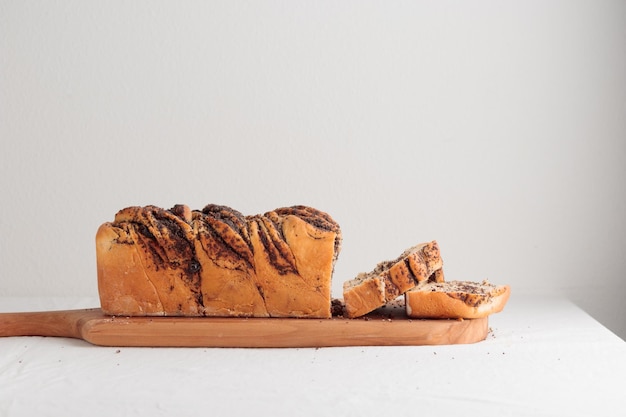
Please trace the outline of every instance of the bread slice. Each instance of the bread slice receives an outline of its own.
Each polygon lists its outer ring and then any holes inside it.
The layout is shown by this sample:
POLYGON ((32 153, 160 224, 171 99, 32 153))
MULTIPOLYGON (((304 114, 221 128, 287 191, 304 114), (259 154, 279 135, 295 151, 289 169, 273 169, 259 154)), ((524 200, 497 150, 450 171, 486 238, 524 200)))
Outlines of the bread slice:
POLYGON ((429 281, 439 282, 444 280, 441 257, 439 247, 436 241, 421 243, 406 250, 396 259, 379 263, 371 272, 358 274, 354 279, 345 282, 343 286, 343 297, 345 305, 345 312, 349 318, 355 318, 366 314, 380 307, 415 287, 424 284, 429 281))
POLYGON ((409 291, 405 293, 406 315, 411 318, 428 318, 445 319, 468 318, 481 318, 502 311, 510 296, 510 287, 506 285, 494 285, 485 280, 481 283, 465 281, 431 282, 409 291))
POLYGON ((114 221, 102 224, 96 235, 98 287, 102 310, 107 314, 137 316, 153 315, 184 316, 302 317, 325 318, 331 317, 331 278, 341 245, 341 232, 339 226, 328 214, 306 206, 280 208, 262 215, 246 216, 229 207, 210 204, 200 211, 193 211, 183 204, 168 210, 153 206, 125 208, 116 214, 114 221))

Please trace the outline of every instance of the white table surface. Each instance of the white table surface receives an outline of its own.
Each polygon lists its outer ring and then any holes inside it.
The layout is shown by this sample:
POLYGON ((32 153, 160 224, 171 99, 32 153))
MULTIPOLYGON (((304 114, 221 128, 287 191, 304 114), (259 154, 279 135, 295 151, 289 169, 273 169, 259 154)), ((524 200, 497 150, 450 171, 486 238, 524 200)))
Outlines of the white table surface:
MULTIPOLYGON (((63 338, 17 337, 0 338, 0 416, 58 415, 63 416, 154 416, 158 415, 259 416, 404 416, 453 416, 461 413, 465 416, 626 416, 626 343, 569 301, 559 298, 538 298, 514 294, 503 312, 490 317, 490 333, 485 341, 469 345, 402 347, 374 347, 266 349, 182 348, 127 348, 97 347, 83 341, 63 338)), ((97 307, 98 299, 38 299, 0 298, 0 312, 33 311, 97 307)))

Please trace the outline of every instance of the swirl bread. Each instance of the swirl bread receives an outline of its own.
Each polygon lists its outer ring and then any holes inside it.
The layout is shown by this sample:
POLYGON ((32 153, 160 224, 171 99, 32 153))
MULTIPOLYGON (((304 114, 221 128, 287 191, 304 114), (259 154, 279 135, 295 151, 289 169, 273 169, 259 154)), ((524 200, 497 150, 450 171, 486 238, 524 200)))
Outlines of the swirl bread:
POLYGON ((405 293, 405 301, 407 317, 416 318, 448 319, 463 318, 481 318, 502 311, 510 296, 510 287, 506 285, 494 285, 485 280, 481 283, 465 281, 431 282, 405 293))
POLYGON ((341 232, 339 226, 328 214, 306 206, 281 208, 261 215, 245 216, 232 208, 210 204, 200 211, 193 211, 183 204, 168 210, 153 206, 125 208, 117 213, 114 221, 101 224, 96 236, 98 287, 102 310, 109 315, 227 316, 258 317, 298 317, 327 318, 331 316, 331 278, 341 244, 341 232))
POLYGON ((407 291, 431 281, 440 282, 444 280, 443 271, 443 261, 440 255, 439 247, 436 241, 432 241, 414 246, 406 250, 395 260, 380 262, 371 272, 358 274, 354 279, 347 281, 343 284, 343 293, 346 315, 350 318, 362 316, 388 303, 407 291))

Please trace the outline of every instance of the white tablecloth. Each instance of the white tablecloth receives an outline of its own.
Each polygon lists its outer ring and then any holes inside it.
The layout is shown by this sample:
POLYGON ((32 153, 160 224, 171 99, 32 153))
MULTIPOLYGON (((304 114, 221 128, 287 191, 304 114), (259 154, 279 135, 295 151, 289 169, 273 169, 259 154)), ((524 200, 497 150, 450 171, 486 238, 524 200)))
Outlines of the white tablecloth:
MULTIPOLYGON (((504 312, 490 317, 491 331, 485 341, 469 345, 402 347, 374 347, 270 349, 176 348, 125 348, 97 347, 83 341, 63 338, 26 337, 0 337, 0 416, 149 416, 166 415, 247 416, 251 414, 267 416, 384 416, 450 416, 462 413, 466 416, 626 416, 626 343, 569 301, 558 298, 538 298, 513 294, 504 312)), ((33 311, 97 307, 98 299, 36 299, 0 298, 0 312, 33 311)))

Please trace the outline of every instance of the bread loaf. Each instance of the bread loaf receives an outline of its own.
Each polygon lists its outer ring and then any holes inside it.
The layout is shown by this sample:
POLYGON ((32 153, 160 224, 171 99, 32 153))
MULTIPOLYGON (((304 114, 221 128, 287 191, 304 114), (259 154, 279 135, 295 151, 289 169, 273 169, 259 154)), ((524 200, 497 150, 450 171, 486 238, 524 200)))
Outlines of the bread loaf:
POLYGON ((419 244, 406 250, 395 260, 380 262, 370 273, 360 273, 355 278, 344 283, 343 288, 343 293, 346 315, 351 318, 362 316, 380 307, 411 289, 431 281, 440 282, 444 280, 443 271, 443 261, 440 255, 439 247, 436 241, 419 244))
POLYGON ((502 311, 510 296, 510 288, 507 284, 497 286, 485 281, 481 283, 466 281, 449 281, 447 282, 431 282, 416 288, 412 289, 405 293, 405 301, 407 317, 416 318, 443 319, 465 318, 481 318, 502 311))
POLYGON ((98 286, 102 310, 109 315, 236 316, 249 317, 298 317, 327 318, 331 316, 331 277, 341 245, 341 232, 339 226, 328 214, 306 206, 296 206, 277 209, 261 215, 245 216, 232 208, 210 204, 200 211, 193 211, 183 204, 168 210, 152 206, 126 208, 117 213, 114 221, 101 224, 96 236, 98 286))

